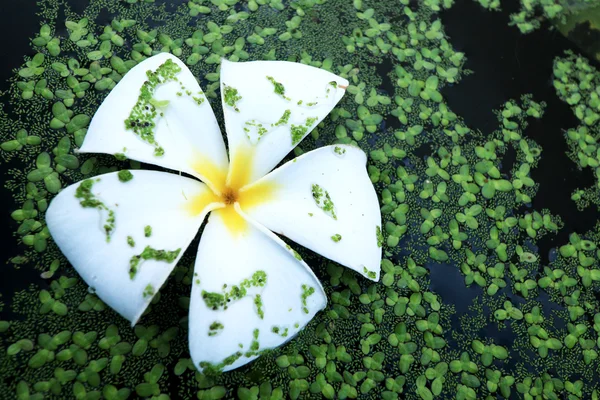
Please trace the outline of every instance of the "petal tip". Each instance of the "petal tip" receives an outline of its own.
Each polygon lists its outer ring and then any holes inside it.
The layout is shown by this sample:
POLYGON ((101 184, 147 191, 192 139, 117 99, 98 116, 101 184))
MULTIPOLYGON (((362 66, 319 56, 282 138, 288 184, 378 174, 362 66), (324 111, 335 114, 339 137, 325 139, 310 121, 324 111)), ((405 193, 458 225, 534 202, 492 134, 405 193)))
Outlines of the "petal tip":
POLYGON ((147 299, 146 300, 144 306, 135 314, 131 317, 124 317, 129 320, 130 323, 132 328, 137 324, 148 308, 148 307, 154 296, 154 295, 147 299))

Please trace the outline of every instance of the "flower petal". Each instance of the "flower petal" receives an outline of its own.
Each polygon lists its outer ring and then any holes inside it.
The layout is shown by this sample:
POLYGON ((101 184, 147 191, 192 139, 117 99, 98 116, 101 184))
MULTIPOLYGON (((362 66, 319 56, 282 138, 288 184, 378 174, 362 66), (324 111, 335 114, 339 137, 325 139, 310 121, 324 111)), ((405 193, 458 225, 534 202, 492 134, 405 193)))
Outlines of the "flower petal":
MULTIPOLYGON (((119 178, 119 173, 110 173, 77 183, 66 188, 51 202, 46 214, 47 225, 54 240, 76 270, 101 299, 135 325, 154 295, 160 288, 197 233, 207 212, 221 205, 213 202, 214 196, 207 186, 196 180, 162 172, 150 171, 131 171, 131 179, 123 183, 119 178), (135 257, 142 255, 136 268, 137 272, 130 274, 131 262, 136 263, 135 257)), ((121 170, 121 180, 126 175, 121 170)))
POLYGON ((231 62, 222 59, 220 74, 221 78, 221 93, 232 166, 228 178, 231 187, 241 187, 262 177, 276 166, 335 106, 343 96, 348 84, 347 80, 324 70, 298 63, 279 61, 231 62))
POLYGON ((277 347, 289 340, 326 305, 326 297, 319 281, 304 262, 295 257, 296 253, 272 233, 252 222, 247 225, 242 233, 231 231, 231 217, 226 216, 227 212, 237 212, 230 207, 213 212, 203 232, 196 261, 197 280, 193 283, 190 307, 189 331, 190 353, 195 365, 202 370, 230 370, 241 366, 255 359, 263 350, 277 347))
POLYGON ((128 158, 188 173, 201 179, 208 184, 220 185, 224 180, 228 165, 227 153, 219 127, 210 105, 195 78, 187 67, 177 58, 167 53, 161 53, 142 62, 130 70, 106 98, 94 116, 81 149, 82 152, 117 154, 121 153, 128 158), (148 72, 158 72, 149 77, 148 72), (155 88, 150 86, 156 82, 155 88), (155 117, 150 115, 156 111, 155 117), (143 126, 149 122, 149 127, 143 126))
POLYGON ((240 194, 241 199, 256 197, 253 192, 260 193, 265 186, 271 188, 269 196, 263 198, 262 202, 249 202, 250 206, 245 209, 242 201, 242 207, 247 214, 274 232, 283 235, 308 248, 322 255, 354 270, 375 281, 379 279, 381 250, 378 238, 381 225, 381 219, 378 199, 365 167, 366 159, 364 152, 353 146, 336 145, 324 147, 307 153, 287 163, 253 184, 243 189, 240 194))

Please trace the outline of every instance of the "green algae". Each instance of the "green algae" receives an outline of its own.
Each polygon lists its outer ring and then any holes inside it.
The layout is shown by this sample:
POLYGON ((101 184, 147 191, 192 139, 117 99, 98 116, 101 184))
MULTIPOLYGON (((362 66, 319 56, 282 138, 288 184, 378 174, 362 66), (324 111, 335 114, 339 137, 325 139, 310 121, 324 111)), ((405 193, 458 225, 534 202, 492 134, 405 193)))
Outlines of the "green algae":
MULTIPOLYGON (((109 208, 92 193, 92 189, 95 181, 91 179, 87 179, 78 186, 76 190, 75 197, 80 200, 80 205, 85 208, 95 208, 102 211, 106 211, 108 215, 103 226, 106 236, 106 242, 110 241, 111 234, 115 227, 116 219, 114 210, 109 208)), ((97 179, 98 182, 101 179, 97 179)))
POLYGON ((302 309, 305 314, 309 314, 309 310, 307 306, 307 300, 315 291, 314 287, 311 287, 307 285, 303 284, 302 287, 301 302, 302 300, 302 309))
MULTIPOLYGON (((222 293, 214 292, 209 292, 204 289, 201 293, 202 298, 209 309, 216 310, 225 310, 234 302, 240 300, 248 295, 248 290, 255 288, 259 288, 264 287, 267 283, 267 274, 263 271, 259 270, 254 273, 251 278, 244 279, 238 285, 233 285, 229 288, 227 284, 224 285, 222 293)), ((257 308, 257 314, 262 318, 264 315, 262 308, 262 302, 260 294, 254 294, 254 302, 257 308)))
POLYGON ((287 125, 291 114, 291 110, 285 110, 281 117, 276 121, 270 124, 266 123, 264 124, 256 120, 252 120, 244 122, 244 131, 247 137, 252 144, 256 144, 267 134, 274 128, 282 126, 287 125), (271 129, 268 129, 267 126, 270 126, 271 129))
POLYGON ((153 96, 159 86, 172 81, 178 82, 177 74, 182 70, 176 63, 169 59, 154 71, 146 71, 147 79, 142 85, 139 97, 128 118, 124 121, 126 129, 131 130, 143 140, 154 147, 154 156, 160 156, 164 154, 164 150, 156 141, 154 136, 156 124, 156 119, 160 114, 159 110, 168 105, 168 102, 159 102, 153 96))
MULTIPOLYGON (((213 398, 404 398, 483 398, 497 396, 597 397, 597 334, 600 323, 594 291, 598 291, 598 227, 557 244, 557 257, 547 263, 535 246, 563 228, 559 218, 546 210, 529 209, 539 187, 533 176, 543 152, 527 135, 528 120, 543 117, 545 105, 526 96, 497 105, 498 127, 487 137, 466 124, 445 101, 443 88, 448 84, 460 84, 465 56, 454 49, 435 13, 452 2, 431 0, 416 8, 404 2, 343 1, 247 1, 242 9, 237 1, 193 1, 178 8, 165 6, 162 1, 91 2, 81 16, 60 1, 44 0, 39 5, 43 24, 39 34, 32 31, 33 47, 6 94, 15 110, 0 110, 2 161, 19 161, 25 168, 9 170, 6 187, 16 199, 12 215, 17 239, 25 250, 10 259, 15 266, 46 271, 52 259, 63 261, 46 288, 32 286, 6 299, 19 317, 1 326, 0 350, 16 352, 0 360, 3 377, 0 392, 13 396, 119 398, 129 395, 213 398), (185 60, 200 81, 218 117, 219 60, 289 59, 329 70, 351 81, 348 92, 327 120, 302 142, 300 152, 329 144, 356 144, 369 154, 368 171, 380 199, 384 224, 375 231, 384 253, 380 283, 371 284, 357 274, 313 255, 302 253, 322 282, 330 303, 295 339, 243 368, 216 376, 196 373, 188 358, 186 325, 194 258, 185 254, 166 287, 156 294, 136 330, 107 308, 76 276, 45 230, 44 212, 59 183, 63 186, 99 174, 137 166, 124 161, 78 154, 71 143, 80 146, 90 119, 76 115, 91 116, 109 91, 134 64, 159 51, 170 51, 185 60), (432 277, 443 262, 461 274, 456 291, 476 293, 468 313, 458 318, 451 297, 440 296, 430 288, 432 277), (511 335, 512 346, 481 336, 494 328, 511 335), (98 17, 103 9, 115 16, 113 23, 98 17), (517 154, 514 164, 504 164, 510 152, 517 154), (506 347, 508 357, 494 346, 506 347)), ((590 137, 595 138, 594 107, 597 72, 586 67, 583 57, 564 55, 555 63, 555 78, 582 95, 579 100, 555 85, 561 98, 583 112, 580 124, 566 138, 575 162, 583 168, 594 168, 590 137), (559 77, 559 61, 569 67, 559 77)), ((597 188, 583 188, 573 200, 593 205, 597 188)), ((215 372, 246 354, 240 351, 213 367, 215 372)))
POLYGON ((308 131, 308 128, 302 125, 293 125, 292 123, 291 128, 292 144, 295 145, 299 143, 308 131))
POLYGON ((208 337, 209 336, 215 336, 219 334, 221 330, 225 329, 224 328, 224 325, 221 323, 217 321, 214 321, 209 327, 208 337))
POLYGON ((314 200, 316 205, 332 218, 337 220, 337 216, 335 212, 335 206, 330 196, 328 191, 323 189, 319 184, 313 184, 311 188, 312 196, 314 200))
POLYGON ((303 259, 301 255, 295 250, 290 246, 288 245, 286 245, 286 247, 293 255, 298 261, 302 261, 303 259))
POLYGON ((285 95, 285 89, 284 85, 279 82, 276 81, 273 77, 269 76, 265 77, 273 84, 274 90, 273 88, 274 92, 275 93, 280 96, 284 99, 289 101, 291 99, 287 97, 285 95))
MULTIPOLYGON (((584 0, 568 2, 556 0, 525 0, 520 2, 520 7, 518 11, 510 14, 510 20, 509 25, 517 27, 522 34, 527 34, 539 29, 544 21, 549 21, 558 28, 567 37, 569 32, 579 20, 585 20, 586 15, 592 15, 600 4, 597 0, 584 0)), ((491 11, 501 11, 503 2, 500 0, 475 0, 484 8, 491 11)), ((428 1, 428 4, 432 9, 439 8, 439 1, 428 1)), ((449 8, 446 3, 443 8, 449 8)))
POLYGON ((166 250, 159 250, 155 249, 150 246, 146 246, 142 252, 138 255, 132 256, 129 263, 129 274, 132 281, 136 276, 139 270, 140 264, 145 260, 150 260, 163 261, 168 263, 172 263, 179 255, 182 249, 172 250, 174 251, 166 250))
POLYGON ((143 294, 143 296, 144 298, 153 296, 155 294, 155 290, 153 286, 150 284, 148 284, 145 288, 143 294))
POLYGON ((127 182, 133 179, 133 174, 128 170, 120 170, 118 174, 119 181, 123 182, 127 182))
POLYGON ((254 298, 254 304, 256 308, 256 311, 260 319, 264 319, 264 314, 262 298, 260 294, 257 294, 254 298))
POLYGON ((600 198, 598 194, 598 188, 600 188, 600 161, 597 141, 600 134, 599 128, 600 112, 598 108, 600 99, 598 93, 600 86, 597 69, 584 58, 569 51, 562 57, 555 57, 553 69, 554 80, 553 84, 558 97, 570 106, 574 114, 581 124, 577 127, 573 127, 566 132, 565 139, 570 150, 568 154, 579 169, 592 169, 596 183, 595 187, 579 188, 572 194, 571 199, 577 203, 579 209, 584 209, 591 204, 600 205, 600 198))
POLYGON ((229 106, 233 108, 236 112, 240 112, 237 106, 237 102, 242 99, 242 97, 238 95, 238 90, 232 87, 225 84, 224 83, 223 88, 224 93, 223 95, 224 103, 229 106))
POLYGON ((278 121, 272 124, 273 127, 284 125, 285 125, 288 123, 290 115, 291 115, 291 110, 285 110, 283 115, 282 115, 278 121))

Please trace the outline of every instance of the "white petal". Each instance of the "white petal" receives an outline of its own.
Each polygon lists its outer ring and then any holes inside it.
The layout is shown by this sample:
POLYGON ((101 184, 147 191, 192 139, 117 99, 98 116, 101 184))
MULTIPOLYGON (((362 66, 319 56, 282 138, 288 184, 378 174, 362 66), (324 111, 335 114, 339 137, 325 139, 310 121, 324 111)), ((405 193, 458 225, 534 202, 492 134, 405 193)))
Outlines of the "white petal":
POLYGON ((238 214, 239 222, 233 223, 231 214, 236 212, 231 207, 213 212, 203 232, 196 261, 197 280, 193 282, 190 307, 189 331, 190 353, 196 367, 201 369, 214 368, 226 371, 239 367, 255 359, 262 350, 274 348, 289 340, 312 319, 317 312, 326 306, 326 297, 318 280, 306 264, 294 257, 295 252, 272 233, 254 223, 247 223, 238 214), (234 296, 236 288, 247 288, 244 296, 234 296), (262 305, 259 309, 256 304, 258 295, 262 305), (308 290, 312 293, 303 299, 303 293, 308 290), (231 294, 230 301, 220 295, 231 294))
MULTIPOLYGON (((225 146, 219 127, 210 105, 195 78, 187 67, 177 58, 167 53, 162 53, 145 60, 130 70, 106 98, 94 116, 87 133, 81 151, 86 152, 115 154, 122 153, 128 158, 191 174, 210 184, 220 179, 219 174, 223 175, 227 172, 228 162, 225 146), (155 145, 143 139, 131 128, 126 128, 126 123, 139 100, 142 87, 148 79, 147 71, 155 72, 167 62, 171 62, 181 70, 174 77, 178 80, 171 79, 157 86, 152 98, 158 101, 168 101, 168 105, 157 107, 157 116, 148 120, 157 123, 153 130, 155 145), (165 150, 163 156, 157 156, 154 151, 159 147, 165 150)), ((213 184, 219 186, 222 182, 213 184)))
POLYGON ((347 80, 327 71, 302 64, 282 61, 260 61, 236 63, 223 60, 221 64, 221 93, 232 167, 229 180, 253 182, 273 169, 335 106, 343 96, 348 85, 347 80), (275 93, 275 83, 281 84, 284 90, 284 95, 275 93), (288 121, 277 125, 280 120, 286 113, 290 113, 288 121), (242 178, 240 170, 236 170, 236 164, 248 174, 242 178), (259 124, 266 130, 261 136, 258 132, 259 124), (234 102, 236 97, 242 98, 234 102))
POLYGON ((82 198, 75 197, 88 180, 77 183, 62 190, 51 203, 46 214, 46 222, 55 242, 81 276, 100 298, 124 317, 135 324, 144 311, 154 295, 160 288, 197 233, 206 213, 220 204, 212 202, 213 196, 208 187, 199 181, 168 173, 152 171, 131 171, 133 178, 126 182, 120 182, 117 173, 111 173, 92 178, 93 184, 90 191, 107 209, 81 206, 82 198), (135 275, 130 277, 130 262, 134 256, 141 254, 149 246, 153 249, 179 253, 171 262, 150 259, 142 260, 135 275), (114 211, 114 227, 108 236, 104 227, 108 223, 109 211, 114 211), (145 226, 151 226, 151 235, 146 237, 145 226), (135 243, 133 247, 127 242, 130 236, 135 243))
POLYGON ((240 196, 244 198, 244 192, 256 190, 259 194, 263 188, 270 188, 269 196, 263 196, 264 202, 252 202, 250 208, 241 203, 244 212, 266 227, 326 257, 352 269, 375 281, 379 279, 381 255, 382 250, 378 242, 378 235, 381 225, 381 219, 378 199, 365 167, 366 155, 358 147, 338 145, 324 147, 307 153, 285 164, 254 184, 242 190, 240 196), (322 191, 319 203, 313 196, 313 188, 322 191), (332 205, 330 211, 326 205, 328 195, 332 205))

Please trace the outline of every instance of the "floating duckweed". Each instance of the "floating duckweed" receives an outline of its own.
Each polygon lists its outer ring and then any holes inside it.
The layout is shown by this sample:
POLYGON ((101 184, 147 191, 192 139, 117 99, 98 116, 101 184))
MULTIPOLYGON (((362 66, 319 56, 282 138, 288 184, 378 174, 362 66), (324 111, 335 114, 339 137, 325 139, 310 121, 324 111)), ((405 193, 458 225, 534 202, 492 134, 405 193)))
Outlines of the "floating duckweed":
POLYGON ((572 197, 580 209, 587 207, 590 203, 600 204, 600 198, 597 194, 597 190, 600 185, 600 159, 597 153, 597 127, 600 115, 596 106, 600 84, 598 80, 598 71, 586 59, 568 50, 563 57, 557 57, 554 61, 554 87, 559 98, 568 104, 581 124, 567 131, 566 138, 570 151, 568 155, 581 169, 588 168, 595 172, 596 186, 578 190, 572 197))
MULTIPOLYGON (((38 268, 45 273, 51 260, 58 259, 61 266, 48 280, 45 290, 30 288, 4 300, 17 317, 0 323, 3 351, 20 352, 3 360, 1 392, 14 397, 131 397, 236 398, 363 398, 394 399, 409 395, 425 398, 549 397, 595 398, 598 365, 596 332, 600 330, 600 318, 594 293, 598 288, 598 227, 556 242, 548 260, 543 244, 564 233, 561 220, 547 210, 536 210, 538 165, 544 150, 531 139, 526 124, 544 117, 546 105, 526 95, 497 105, 498 127, 485 135, 455 112, 450 92, 461 88, 465 57, 446 36, 439 11, 454 6, 448 1, 426 0, 418 7, 386 1, 248 1, 246 10, 237 9, 234 1, 192 1, 177 10, 149 0, 93 0, 83 12, 55 0, 44 0, 39 4, 45 25, 32 34, 34 48, 4 94, 11 108, 0 112, 2 160, 16 162, 5 181, 17 205, 11 212, 21 253, 10 255, 11 268, 38 268), (162 51, 178 55, 204 83, 205 95, 176 89, 202 107, 207 100, 218 111, 219 63, 223 57, 233 61, 287 58, 336 73, 351 82, 345 95, 318 131, 303 139, 302 152, 324 144, 360 146, 369 156, 367 169, 381 202, 382 225, 375 232, 384 253, 381 283, 371 284, 356 273, 312 256, 310 264, 322 279, 329 305, 289 343, 239 370, 213 375, 242 357, 261 354, 257 331, 240 349, 216 364, 201 363, 206 372, 196 373, 187 353, 187 335, 178 335, 178 326, 188 325, 173 305, 189 308, 189 284, 201 284, 192 271, 193 260, 185 255, 164 288, 154 295, 141 325, 131 329, 126 321, 117 319, 87 286, 53 278, 59 270, 66 279, 74 274, 53 244, 42 219, 49 202, 58 190, 85 177, 138 166, 124 166, 126 148, 115 159, 78 153, 89 121, 103 98, 129 70, 145 58, 162 51), (112 22, 99 24, 101 10, 115 17, 112 22), (177 389, 170 384, 172 371, 179 377, 177 389), (456 292, 468 304, 453 300, 456 292)), ((555 58, 553 83, 558 96, 570 106, 579 123, 565 132, 570 157, 583 169, 596 173, 597 70, 582 57, 568 53, 555 58)), ((538 22, 535 16, 557 11, 556 4, 534 2, 517 23, 522 29, 538 22)), ((597 185, 578 189, 571 195, 581 209, 598 202, 597 185)), ((163 107, 171 107, 157 95, 148 100, 158 119, 163 107)), ((262 334, 291 336, 287 326, 271 326, 262 334)), ((304 138, 316 120, 297 123, 297 137, 304 138)), ((332 101, 333 85, 327 84, 318 105, 332 101)), ((291 122, 275 115, 263 127, 291 122)), ((295 103, 307 110, 318 102, 311 99, 295 103)), ((225 289, 214 296, 216 304, 224 304, 225 289)), ((482 2, 486 7, 497 8, 500 2, 482 2)), ((256 300, 256 292, 249 288, 246 294, 256 300)), ((374 280, 375 272, 362 269, 374 280)))
MULTIPOLYGON (((570 26, 566 24, 568 20, 574 13, 577 19, 577 13, 585 14, 592 11, 598 4, 596 1, 590 0, 583 1, 580 5, 576 6, 566 3, 538 0, 533 0, 522 4, 518 12, 510 14, 509 26, 515 26, 524 34, 530 33, 541 27, 544 20, 555 20, 559 26, 563 25, 570 26)), ((501 0, 477 0, 481 6, 489 10, 498 11, 501 9, 501 0)))
POLYGON ((340 234, 336 234, 332 236, 331 235, 331 240, 337 243, 337 242, 341 241, 342 237, 340 234))
POLYGON ((146 225, 144 228, 144 236, 146 237, 150 237, 152 234, 152 227, 150 225, 146 225))

